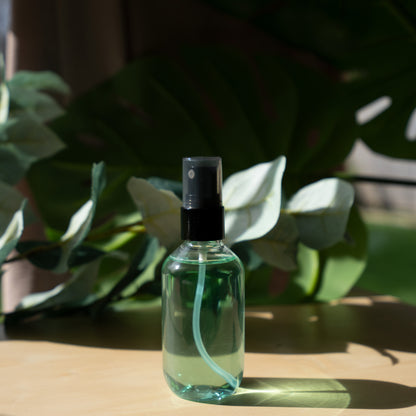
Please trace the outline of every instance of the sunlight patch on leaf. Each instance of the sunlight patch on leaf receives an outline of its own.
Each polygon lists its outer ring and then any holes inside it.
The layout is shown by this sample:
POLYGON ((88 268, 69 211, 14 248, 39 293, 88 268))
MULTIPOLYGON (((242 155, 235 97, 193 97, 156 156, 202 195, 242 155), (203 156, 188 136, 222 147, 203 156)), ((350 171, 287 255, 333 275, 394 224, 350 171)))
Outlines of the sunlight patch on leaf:
POLYGON ((9 110, 9 102, 10 96, 8 88, 5 82, 5 64, 3 54, 0 54, 0 124, 1 124, 7 121, 9 110))
POLYGON ((251 242, 254 251, 268 264, 287 271, 295 270, 297 267, 296 255, 297 257, 297 245, 299 237, 295 219, 291 216, 287 214, 281 213, 278 221, 274 228, 264 236, 251 242))
POLYGON ((0 237, 0 266, 7 257, 17 244, 23 232, 24 224, 23 210, 25 205, 25 200, 21 205, 20 209, 14 214, 10 222, 4 232, 0 237))
POLYGON ((75 274, 66 282, 57 286, 49 291, 31 294, 22 299, 16 310, 18 311, 23 309, 27 310, 32 309, 41 309, 55 307, 62 308, 81 304, 92 292, 93 287, 97 277, 101 260, 97 260, 79 268, 75 274))
POLYGON ((287 203, 286 211, 295 217, 299 232, 300 239, 305 245, 318 250, 332 246, 343 238, 347 224, 350 210, 354 200, 354 189, 348 182, 335 178, 331 178, 321 180, 306 186, 298 191, 287 203))
POLYGON ((70 262, 72 253, 83 241, 90 230, 95 213, 98 198, 105 185, 105 166, 103 162, 98 163, 100 164, 94 164, 92 171, 92 178, 91 199, 86 202, 71 218, 67 230, 61 238, 62 246, 62 254, 58 264, 54 270, 57 273, 62 273, 68 270, 68 266, 70 262))
POLYGON ((356 115, 356 120, 357 124, 362 125, 368 123, 386 110, 392 105, 392 101, 391 97, 387 96, 383 96, 378 98, 372 102, 357 110, 356 115))
POLYGON ((83 232, 83 228, 86 223, 90 220, 92 213, 93 205, 94 205, 92 200, 89 200, 73 215, 71 219, 67 230, 63 236, 62 235, 61 241, 67 241, 75 237, 78 233, 83 232))
POLYGON ((225 209, 225 229, 226 241, 230 245, 240 241, 256 239, 261 237, 273 228, 279 217, 280 212, 282 179, 286 163, 286 159, 283 155, 271 162, 258 164, 248 169, 236 173, 232 175, 224 182, 223 193, 223 198, 225 209))
POLYGON ((408 120, 408 121, 405 132, 405 136, 408 141, 416 141, 416 107, 412 112, 408 120))
POLYGON ((172 247, 178 243, 180 239, 180 208, 182 204, 179 198, 173 192, 164 190, 159 190, 144 179, 131 177, 128 182, 127 188, 134 202, 140 211, 143 217, 143 222, 149 235, 156 236, 162 245, 168 248, 172 247))
POLYGON ((0 124, 5 122, 7 120, 9 112, 9 91, 7 87, 3 82, 1 85, 0 83, 0 124))

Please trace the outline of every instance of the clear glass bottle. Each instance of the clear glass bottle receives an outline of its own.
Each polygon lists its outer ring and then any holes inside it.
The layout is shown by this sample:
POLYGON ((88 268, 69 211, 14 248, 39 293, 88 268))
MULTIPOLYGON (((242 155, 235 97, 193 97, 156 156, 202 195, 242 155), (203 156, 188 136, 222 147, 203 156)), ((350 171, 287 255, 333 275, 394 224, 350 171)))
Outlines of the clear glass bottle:
POLYGON ((220 400, 234 392, 241 382, 244 362, 244 269, 239 259, 223 242, 223 211, 221 199, 221 158, 185 158, 184 163, 184 205, 182 209, 182 235, 185 241, 166 259, 162 271, 162 294, 163 364, 165 377, 169 386, 174 393, 185 399, 200 401, 220 400))

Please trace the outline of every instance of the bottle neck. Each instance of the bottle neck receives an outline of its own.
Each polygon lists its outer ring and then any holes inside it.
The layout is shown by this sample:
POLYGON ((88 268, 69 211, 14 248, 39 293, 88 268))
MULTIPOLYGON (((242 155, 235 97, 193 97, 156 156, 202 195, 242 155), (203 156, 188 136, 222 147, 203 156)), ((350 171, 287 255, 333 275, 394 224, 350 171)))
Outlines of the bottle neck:
POLYGON ((229 258, 229 250, 224 243, 223 240, 197 241, 185 240, 178 249, 182 254, 179 256, 185 257, 192 260, 200 262, 211 261, 221 259, 225 257, 229 258))
POLYGON ((202 242, 203 241, 219 241, 224 239, 224 209, 221 205, 217 207, 210 208, 186 209, 182 207, 181 212, 181 235, 183 240, 202 242))
POLYGON ((224 246, 224 241, 222 240, 217 240, 201 241, 185 240, 183 243, 192 248, 196 249, 205 248, 203 249, 215 248, 219 247, 224 246))

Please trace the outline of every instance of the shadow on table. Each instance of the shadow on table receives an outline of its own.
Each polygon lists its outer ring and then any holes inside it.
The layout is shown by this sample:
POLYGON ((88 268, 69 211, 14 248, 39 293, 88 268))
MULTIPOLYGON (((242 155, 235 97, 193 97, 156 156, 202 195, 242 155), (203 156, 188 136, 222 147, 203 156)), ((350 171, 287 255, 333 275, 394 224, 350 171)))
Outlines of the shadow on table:
POLYGON ((389 382, 369 380, 310 378, 244 378, 241 386, 233 396, 220 400, 222 405, 241 406, 284 407, 331 408, 376 409, 392 409, 408 407, 416 405, 416 388, 389 382))
POLYGON ((248 310, 246 321, 247 325, 246 350, 252 352, 291 354, 310 354, 334 352, 346 352, 348 344, 353 343, 367 346, 388 359, 392 365, 400 363, 394 352, 399 351, 416 353, 416 307, 393 301, 387 301, 382 297, 362 297, 356 299, 352 298, 343 300, 346 303, 330 304, 309 304, 280 306, 272 309, 265 307, 248 310))
MULTIPOLYGON (((416 352, 416 307, 396 302, 389 302, 362 297, 357 299, 351 298, 350 303, 335 304, 309 304, 254 307, 248 308, 246 314, 246 352, 289 354, 310 354, 334 352, 346 352, 349 342, 367 346, 385 357, 394 365, 399 363, 394 351, 416 352)), ((45 340, 70 344, 109 348, 161 350, 161 313, 159 305, 137 309, 107 312, 99 319, 93 320, 88 316, 79 315, 63 317, 36 319, 7 326, 3 339, 45 340)))

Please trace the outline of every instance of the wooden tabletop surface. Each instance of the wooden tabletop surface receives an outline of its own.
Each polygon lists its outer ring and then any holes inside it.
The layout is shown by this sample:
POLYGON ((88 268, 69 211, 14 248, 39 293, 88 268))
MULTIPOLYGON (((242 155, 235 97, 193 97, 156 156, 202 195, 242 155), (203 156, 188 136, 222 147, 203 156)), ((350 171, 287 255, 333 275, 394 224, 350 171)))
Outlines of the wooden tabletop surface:
POLYGON ((337 303, 321 305, 313 304, 247 308, 246 358, 245 375, 241 389, 223 405, 202 404, 183 400, 173 395, 165 384, 161 370, 160 307, 155 305, 135 310, 109 312, 97 322, 83 316, 76 316, 36 320, 1 330, 0 355, 0 416, 131 415, 220 415, 294 415, 299 416, 416 415, 416 307, 402 304, 393 298, 377 296, 348 297, 337 303))

